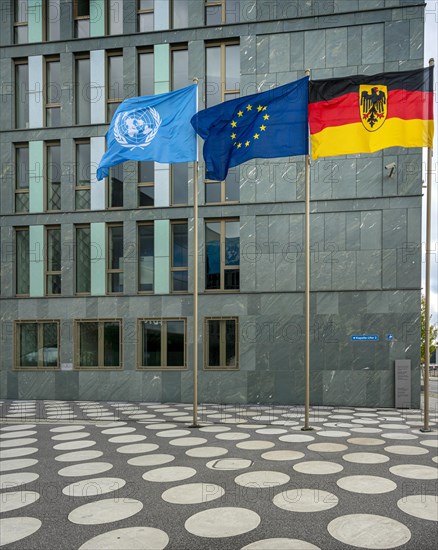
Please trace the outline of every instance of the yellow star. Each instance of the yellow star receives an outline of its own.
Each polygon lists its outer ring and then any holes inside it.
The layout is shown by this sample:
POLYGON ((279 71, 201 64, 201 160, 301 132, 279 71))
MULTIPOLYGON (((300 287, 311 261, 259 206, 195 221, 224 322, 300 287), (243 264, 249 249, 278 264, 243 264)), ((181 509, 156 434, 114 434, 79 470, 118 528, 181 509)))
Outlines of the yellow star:
POLYGON ((267 110, 267 106, 264 106, 263 109, 263 111, 266 111, 267 110))
POLYGON ((237 146, 237 148, 241 148, 242 144, 240 143, 238 143, 237 146))
POLYGON ((262 111, 263 110, 263 106, 259 105, 257 108, 258 112, 262 111))
POLYGON ((233 134, 232 132, 231 137, 233 140, 236 138, 236 134, 234 133, 233 134))
POLYGON ((234 129, 237 125, 237 124, 234 120, 231 122, 231 125, 234 129))
POLYGON ((263 116, 264 121, 265 120, 269 120, 269 115, 267 114, 263 116))
POLYGON ((238 114, 238 117, 242 117, 243 115, 243 111, 240 111, 236 114, 238 114))
POLYGON ((245 144, 246 148, 247 147, 250 145, 250 141, 246 141, 245 144))
POLYGON ((261 131, 264 131, 266 128, 265 124, 264 126, 263 124, 260 128, 261 131))
POLYGON ((250 111, 252 110, 252 105, 248 104, 246 108, 249 112, 250 111))
POLYGON ((253 139, 258 139, 259 138, 259 134, 257 133, 256 134, 255 133, 253 137, 255 138, 253 139))

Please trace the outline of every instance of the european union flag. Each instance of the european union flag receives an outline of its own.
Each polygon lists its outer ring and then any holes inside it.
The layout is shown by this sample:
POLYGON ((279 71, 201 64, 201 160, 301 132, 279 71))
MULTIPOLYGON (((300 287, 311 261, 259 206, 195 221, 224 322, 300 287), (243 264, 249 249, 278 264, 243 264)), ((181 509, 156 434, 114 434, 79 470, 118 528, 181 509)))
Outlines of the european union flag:
POLYGON ((197 113, 192 119, 192 124, 198 134, 205 140, 203 153, 206 164, 206 178, 221 181, 225 179, 229 169, 253 158, 273 158, 308 154, 308 76, 299 80, 262 93, 250 95, 220 104, 197 113))
POLYGON ((127 160, 144 161, 154 161, 162 163, 177 163, 197 160, 196 135, 190 123, 191 119, 196 112, 197 85, 192 85, 177 91, 153 96, 144 96, 128 99, 122 102, 115 113, 106 136, 108 149, 103 156, 97 170, 97 179, 101 180, 108 175, 110 167, 121 163, 127 160))

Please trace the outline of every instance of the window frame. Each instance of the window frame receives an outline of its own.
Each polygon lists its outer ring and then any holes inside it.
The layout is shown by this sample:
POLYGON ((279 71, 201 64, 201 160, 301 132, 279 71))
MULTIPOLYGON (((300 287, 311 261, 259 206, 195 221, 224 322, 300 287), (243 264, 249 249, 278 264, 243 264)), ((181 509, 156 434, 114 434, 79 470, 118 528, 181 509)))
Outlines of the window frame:
POLYGON ((155 0, 153 0, 153 8, 149 8, 143 9, 140 8, 140 0, 137 0, 136 4, 137 12, 137 22, 136 29, 137 27, 137 32, 154 32, 155 28, 155 0), (150 14, 148 13, 152 13, 153 17, 153 26, 152 30, 148 31, 141 31, 140 26, 140 16, 143 14, 150 14))
POLYGON ((187 26, 176 27, 174 26, 175 22, 174 6, 175 4, 178 0, 170 0, 169 13, 169 30, 181 30, 185 29, 190 28, 190 14, 189 9, 187 15, 188 21, 187 26))
POLYGON ((188 368, 187 317, 148 317, 144 318, 139 318, 137 321, 137 348, 136 369, 143 371, 180 371, 189 369, 188 368), (148 322, 156 322, 154 321, 161 323, 160 347, 161 366, 152 366, 150 367, 141 365, 144 332, 143 327, 143 323, 148 322), (163 331, 169 321, 183 321, 184 325, 184 366, 166 366, 167 360, 167 330, 163 331))
POLYGON ((110 61, 109 61, 111 57, 120 57, 122 60, 122 78, 121 89, 118 90, 123 92, 124 83, 123 78, 123 66, 124 62, 123 57, 123 50, 118 49, 112 50, 107 50, 105 56, 105 90, 106 88, 105 94, 106 112, 105 114, 106 118, 106 122, 108 125, 111 121, 113 115, 109 116, 109 105, 115 105, 119 106, 123 102, 124 98, 122 97, 113 98, 109 99, 109 93, 111 88, 110 77, 110 61))
POLYGON ((62 296, 62 245, 61 224, 55 225, 48 225, 44 226, 44 272, 45 294, 46 297, 58 297, 62 296), (60 270, 56 270, 56 271, 48 269, 49 257, 49 237, 48 233, 52 230, 59 230, 60 234, 60 270), (48 278, 51 276, 60 276, 60 284, 61 292, 57 294, 47 292, 49 288, 48 282, 48 278))
MULTIPOLYGON (((75 171, 74 176, 75 180, 74 189, 74 199, 75 211, 80 212, 86 212, 90 211, 91 207, 91 177, 88 185, 82 186, 78 185, 79 178, 78 169, 78 145, 90 145, 90 155, 91 153, 91 140, 88 138, 83 138, 81 139, 77 139, 74 144, 75 148, 75 171), (85 209, 81 209, 77 208, 77 199, 76 199, 78 191, 86 191, 89 193, 89 197, 90 207, 85 209)), ((91 165, 91 157, 89 160, 91 165)))
MULTIPOLYGON (((155 179, 152 181, 140 181, 140 165, 139 167, 140 161, 138 161, 137 166, 137 175, 138 173, 137 180, 137 208, 142 209, 150 209, 155 207, 155 179), (154 190, 153 205, 150 206, 146 205, 144 206, 140 205, 140 189, 145 188, 147 187, 152 187, 154 190)), ((154 162, 152 161, 143 161, 146 162, 154 162)))
MULTIPOLYGON (((60 195, 60 201, 61 201, 59 209, 49 209, 49 148, 55 146, 59 147, 60 153, 60 179, 62 170, 61 163, 61 141, 44 141, 44 169, 43 174, 44 190, 43 194, 44 206, 44 212, 62 212, 62 195, 60 195)), ((62 184, 60 180, 60 182, 60 188, 62 184)))
POLYGON ((240 369, 239 352, 239 317, 235 316, 225 316, 221 317, 204 317, 204 366, 203 370, 210 371, 236 371, 240 369), (220 366, 209 366, 209 324, 208 326, 209 321, 220 321, 220 366), (226 355, 226 321, 235 321, 235 366, 227 366, 223 360, 226 355))
POLYGON ((187 225, 187 247, 189 247, 189 230, 188 219, 182 219, 180 220, 171 220, 170 223, 170 290, 171 294, 188 294, 190 289, 184 290, 174 290, 173 285, 173 273, 178 272, 187 272, 187 279, 189 279, 188 275, 189 271, 189 253, 188 256, 187 267, 174 267, 173 263, 174 251, 174 238, 173 227, 177 225, 187 225))
MULTIPOLYGON (((78 76, 78 66, 79 68, 78 62, 82 60, 88 60, 90 68, 91 67, 90 52, 84 52, 75 54, 74 61, 74 83, 75 81, 74 90, 74 108, 75 112, 74 115, 75 125, 85 125, 89 126, 91 123, 91 102, 89 102, 89 113, 88 113, 90 121, 84 123, 79 121, 78 110, 79 104, 78 100, 78 96, 83 93, 83 89, 79 89, 79 84, 80 84, 78 76)), ((91 74, 88 74, 88 85, 90 91, 91 89, 91 74)))
POLYGON ((29 169, 27 176, 27 188, 18 188, 18 180, 19 170, 17 169, 18 163, 18 150, 23 149, 27 149, 29 154, 29 142, 21 142, 19 143, 14 143, 14 157, 15 161, 14 164, 15 168, 14 181, 14 214, 24 214, 29 213, 29 202, 28 203, 28 209, 22 212, 17 211, 17 195, 22 194, 27 194, 29 200, 29 192, 30 188, 29 181, 29 169))
MULTIPOLYGON (((123 239, 124 237, 124 222, 115 222, 113 223, 107 223, 106 226, 106 290, 106 295, 115 296, 120 296, 124 295, 124 291, 120 292, 114 292, 110 290, 110 276, 113 274, 122 274, 124 280, 124 268, 122 269, 110 268, 110 237, 112 228, 121 227, 122 231, 123 239)), ((125 288, 124 281, 123 282, 123 289, 125 288)), ((124 261, 124 254, 122 257, 124 261)))
MULTIPOLYGON (((240 46, 240 40, 232 39, 227 40, 206 42, 204 50, 205 52, 205 75, 204 98, 203 98, 205 107, 208 108, 207 99, 207 92, 208 84, 207 73, 208 69, 207 62, 207 49, 210 48, 219 47, 220 49, 220 104, 226 101, 225 97, 228 95, 234 95, 238 94, 240 97, 241 90, 239 78, 239 89, 226 89, 226 82, 227 77, 226 70, 226 46, 240 46)), ((241 78, 240 70, 239 72, 241 78)))
POLYGON ((14 129, 20 130, 23 129, 28 129, 30 121, 29 118, 29 64, 27 56, 26 58, 20 58, 14 59, 14 92, 15 96, 14 107, 14 129), (18 116, 19 110, 18 106, 20 102, 21 97, 23 94, 19 88, 17 91, 18 80, 17 76, 18 70, 18 66, 27 66, 27 85, 28 89, 24 93, 25 100, 24 105, 24 119, 26 119, 26 101, 27 103, 27 123, 23 126, 18 126, 18 116))
POLYGON ((105 32, 106 36, 124 36, 124 27, 123 22, 124 24, 123 7, 123 0, 107 0, 105 3, 106 12, 105 17, 106 21, 105 22, 105 32), (120 33, 112 33, 111 30, 111 1, 118 2, 121 7, 121 13, 122 23, 122 29, 120 33))
POLYGON ((42 371, 40 370, 55 371, 60 370, 61 366, 60 359, 60 321, 56 319, 46 319, 42 320, 14 320, 14 357, 13 370, 28 371, 42 371), (19 326, 25 324, 36 324, 38 328, 37 336, 38 366, 33 366, 29 367, 18 365, 19 349, 19 326), (57 328, 57 367, 49 367, 39 364, 42 362, 41 357, 41 350, 45 348, 39 346, 44 343, 43 330, 45 324, 56 324, 57 328))
MULTIPOLYGON (((44 91, 43 95, 44 99, 44 128, 56 128, 62 126, 61 121, 61 112, 62 106, 61 102, 57 103, 50 103, 48 100, 49 83, 48 80, 48 67, 49 63, 59 63, 59 67, 61 71, 61 64, 59 55, 44 56, 43 76, 44 86, 44 91), (51 109, 56 109, 59 108, 60 118, 60 122, 59 126, 48 126, 48 111, 51 109)), ((60 81, 60 96, 62 93, 62 84, 60 81)), ((61 75, 60 71, 60 78, 62 81, 61 75)))
MULTIPOLYGON (((204 189, 205 193, 204 200, 206 206, 215 205, 229 205, 240 204, 240 200, 236 200, 228 201, 226 199, 226 186, 227 184, 226 179, 221 181, 217 180, 211 180, 204 177, 204 189), (220 195, 221 193, 220 201, 208 202, 207 199, 207 186, 220 183, 220 195)), ((231 169, 229 173, 235 169, 239 170, 239 166, 231 169)), ((239 186, 240 184, 240 170, 239 172, 239 186)))
POLYGON ((141 79, 141 66, 140 59, 141 55, 151 55, 152 61, 152 82, 154 78, 155 63, 154 52, 153 47, 137 47, 137 74, 138 78, 137 87, 137 92, 140 97, 142 95, 140 87, 141 79))
MULTIPOLYGON (((208 289, 207 286, 206 273, 204 273, 205 279, 205 293, 240 293, 240 261, 238 266, 229 266, 225 265, 225 250, 226 228, 226 222, 240 222, 240 218, 230 217, 232 218, 204 218, 204 235, 205 251, 207 251, 206 228, 208 223, 221 223, 220 236, 220 288, 208 289), (239 289, 225 289, 225 270, 235 270, 239 270, 239 289)), ((239 248, 240 246, 240 225, 239 227, 239 248)), ((205 268, 207 264, 205 261, 205 268)))
POLYGON ((75 261, 74 270, 74 287, 76 296, 91 296, 91 223, 82 223, 80 224, 74 224, 74 257, 75 261), (77 290, 78 286, 78 279, 77 274, 78 264, 77 235, 77 231, 81 229, 90 229, 90 291, 85 292, 81 292, 77 290))
MULTIPOLYGON (((78 35, 78 27, 77 22, 79 21, 83 21, 88 20, 90 23, 90 12, 88 15, 82 16, 78 16, 77 14, 77 10, 78 0, 73 0, 73 16, 74 28, 73 30, 74 38, 80 38, 78 35)), ((88 36, 86 37, 81 37, 83 38, 87 38, 90 36, 89 27, 88 29, 88 36)), ((89 8, 89 13, 91 8, 90 4, 90 0, 88 0, 89 8)))
POLYGON ((58 0, 59 14, 59 24, 60 38, 56 39, 49 39, 50 18, 49 20, 50 14, 50 7, 48 4, 54 0, 49 0, 43 3, 42 8, 43 30, 43 36, 45 42, 53 42, 61 40, 61 0, 58 0))
POLYGON ((13 7, 14 11, 14 21, 13 25, 14 29, 13 30, 14 34, 13 39, 13 44, 15 45, 28 44, 29 42, 28 19, 28 7, 26 4, 26 10, 27 19, 23 21, 18 21, 18 11, 17 7, 18 3, 19 0, 15 0, 14 3, 13 7), (24 42, 18 42, 16 34, 16 29, 19 27, 27 27, 27 40, 24 42))
POLYGON ((118 371, 123 370, 123 320, 120 318, 100 318, 96 319, 74 319, 74 350, 73 369, 75 370, 88 371, 118 371), (80 325, 87 323, 98 323, 98 365, 90 366, 80 366, 81 339, 80 338, 80 325), (104 343, 105 345, 104 335, 105 323, 118 323, 119 327, 119 366, 107 366, 103 365, 104 355, 104 343))
POLYGON ((136 286, 137 290, 137 294, 142 295, 153 295, 155 291, 155 266, 154 264, 153 281, 153 289, 149 291, 139 290, 140 282, 140 228, 147 226, 153 228, 154 244, 154 248, 153 261, 155 265, 155 225, 153 220, 137 223, 137 247, 136 254, 137 268, 136 272, 137 278, 137 284, 136 286))
POLYGON ((14 233, 15 245, 14 249, 15 255, 15 296, 21 298, 26 298, 30 296, 30 240, 29 242, 30 236, 30 226, 18 226, 14 228, 14 233), (29 253, 27 258, 28 268, 29 288, 29 292, 25 293, 18 293, 18 277, 19 273, 18 266, 18 244, 17 233, 21 231, 27 232, 27 236, 29 247, 29 253))

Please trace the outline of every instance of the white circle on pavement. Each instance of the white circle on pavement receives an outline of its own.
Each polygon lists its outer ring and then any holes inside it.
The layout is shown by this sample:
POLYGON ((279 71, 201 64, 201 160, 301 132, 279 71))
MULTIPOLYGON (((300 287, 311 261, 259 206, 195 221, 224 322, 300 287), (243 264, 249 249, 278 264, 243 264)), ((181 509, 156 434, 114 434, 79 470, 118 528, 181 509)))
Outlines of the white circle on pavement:
POLYGON ((27 472, 16 472, 14 473, 4 474, 0 475, 0 490, 2 490, 27 484, 32 482, 39 478, 39 474, 35 473, 27 472))
POLYGON ((69 521, 76 524, 85 525, 99 525, 113 522, 128 518, 136 514, 142 510, 143 505, 139 500, 124 498, 122 505, 114 499, 105 499, 83 505, 73 510, 68 517, 69 521))
POLYGON ((23 539, 31 535, 40 529, 42 522, 38 519, 30 517, 13 517, 11 518, 6 518, 0 519, 1 546, 4 546, 23 539))
POLYGON ((401 455, 409 455, 413 456, 418 455, 428 454, 428 450, 417 446, 411 445, 393 445, 384 448, 385 451, 391 453, 401 455))
POLYGON ((229 432, 225 433, 220 433, 214 437, 220 440, 227 440, 234 441, 247 439, 251 437, 250 434, 245 433, 241 432, 229 432))
POLYGON ((72 497, 93 497, 119 490, 126 485, 126 481, 120 478, 106 477, 95 478, 78 481, 66 486, 62 491, 63 494, 72 497))
POLYGON ((188 467, 165 467, 151 470, 143 474, 143 479, 147 481, 156 482, 170 482, 183 480, 192 477, 197 473, 195 469, 188 467))
POLYGON ((251 466, 252 461, 248 459, 236 458, 221 458, 223 459, 218 459, 210 461, 205 465, 210 469, 215 470, 221 470, 225 471, 230 470, 238 470, 247 468, 251 466))
POLYGON ((175 456, 167 454, 152 454, 150 455, 146 455, 138 456, 131 458, 127 461, 129 465, 138 466, 152 466, 164 464, 171 462, 175 460, 175 456))
POLYGON ((335 438, 340 437, 347 437, 351 435, 350 432, 345 431, 333 430, 328 431, 324 430, 320 431, 318 431, 318 436, 335 438))
POLYGON ((159 445, 150 443, 138 443, 122 446, 117 448, 117 452, 124 454, 139 454, 153 451, 159 448, 159 445))
POLYGON ((38 452, 38 448, 32 447, 19 447, 15 448, 0 450, 0 459, 16 458, 30 455, 38 452))
POLYGON ((198 437, 181 437, 183 438, 179 438, 168 441, 170 445, 184 447, 188 447, 200 445, 207 443, 207 439, 202 438, 198 437))
POLYGON ((34 438, 25 438, 21 439, 17 439, 5 440, 0 441, 0 449, 16 447, 19 447, 36 443, 38 439, 34 438))
POLYGON ((256 433, 270 435, 278 435, 282 434, 287 433, 287 430, 283 428, 262 428, 256 430, 256 433))
POLYGON ((190 430, 182 429, 180 430, 169 430, 161 431, 156 434, 158 437, 169 438, 174 438, 186 436, 191 434, 190 430))
POLYGON ((353 463, 364 464, 379 464, 387 462, 391 459, 385 455, 377 453, 361 452, 357 452, 355 453, 351 453, 347 454, 342 457, 345 461, 353 463))
POLYGON ((301 452, 297 451, 281 450, 271 451, 262 454, 261 457, 266 460, 277 461, 286 461, 297 460, 305 456, 305 454, 301 452))
POLYGON ((293 465, 293 469, 298 472, 306 474, 325 475, 337 473, 343 470, 343 466, 334 462, 312 460, 314 461, 310 461, 297 463, 293 465))
POLYGON ((314 444, 310 444, 307 448, 312 451, 317 452, 329 452, 327 453, 336 452, 341 452, 348 449, 348 446, 343 444, 331 443, 315 443, 314 444))
POLYGON ((50 429, 50 432, 59 433, 65 433, 79 431, 85 429, 85 426, 81 425, 68 425, 66 426, 61 426, 53 428, 50 429))
POLYGON ((82 439, 87 437, 91 435, 87 432, 70 432, 66 433, 62 433, 58 435, 52 436, 52 440, 57 441, 72 441, 78 439, 82 439))
POLYGON ((5 472, 14 470, 18 470, 30 467, 38 463, 37 459, 20 458, 16 459, 2 460, 0 463, 0 471, 5 472))
POLYGON ((351 428, 350 431, 356 433, 362 433, 371 434, 381 433, 383 430, 379 428, 365 427, 359 427, 355 428, 351 428))
POLYGON ((248 450, 262 450, 271 448, 275 446, 275 443, 269 441, 259 440, 253 440, 249 441, 245 441, 237 443, 236 446, 238 448, 248 450))
POLYGON ((382 433, 381 436, 387 439, 400 440, 411 440, 418 439, 418 436, 417 436, 413 434, 400 432, 392 432, 390 433, 382 433))
POLYGON ((7 439, 22 438, 32 436, 36 434, 37 432, 33 430, 28 430, 26 431, 14 431, 2 433, 0 435, 0 439, 7 439))
POLYGON ((404 478, 415 479, 429 480, 438 479, 438 469, 434 467, 414 464, 404 464, 393 466, 389 468, 390 472, 396 475, 404 478))
POLYGON ((101 457, 104 453, 101 451, 91 450, 93 451, 76 451, 56 456, 55 459, 56 461, 65 462, 78 462, 84 460, 90 460, 101 457))
POLYGON ((215 457, 222 456, 228 453, 228 449, 221 447, 208 446, 210 447, 201 447, 187 450, 186 455, 197 458, 211 458, 215 457))
POLYGON ((419 442, 421 445, 432 448, 438 448, 438 440, 436 439, 431 439, 427 440, 423 440, 419 442))
POLYGON ((97 442, 90 440, 79 440, 81 441, 76 441, 60 443, 54 446, 54 449, 60 451, 66 451, 83 449, 91 447, 97 444, 95 443, 97 442))
POLYGON ((113 465, 107 462, 89 462, 87 463, 77 464, 65 467, 58 472, 59 475, 67 477, 76 477, 94 475, 102 473, 107 471, 113 468, 113 465))
POLYGON ((104 429, 101 434, 110 435, 115 435, 131 433, 136 431, 136 428, 132 427, 124 426, 126 427, 116 427, 104 429))
POLYGON ((280 493, 275 496, 273 500, 274 505, 280 508, 288 511, 305 513, 325 511, 334 507, 338 504, 338 497, 331 493, 317 489, 301 488, 295 488, 280 493))
POLYGON ((344 477, 337 480, 337 485, 343 489, 352 492, 364 494, 381 494, 393 491, 397 488, 397 484, 388 479, 382 477, 366 475, 354 475, 344 477))
POLYGON ((162 499, 167 502, 174 504, 179 504, 183 505, 192 504, 202 504, 221 498, 225 493, 224 489, 218 485, 211 483, 192 483, 173 487, 165 491, 162 495, 162 499))
MULTIPOLYGON (((38 492, 23 490, 18 491, 9 491, 3 494, 1 498, 1 509, 2 513, 9 512, 14 510, 19 509, 34 503, 40 498, 40 494, 38 492)), ((2 543, 1 538, 0 540, 0 546, 2 543)))
POLYGON ((13 425, 0 428, 0 431, 6 431, 4 432, 12 431, 25 430, 29 430, 35 428, 36 426, 35 424, 31 424, 17 425, 13 424, 13 425))
POLYGON ((395 548, 407 543, 411 537, 411 532, 406 526, 397 521, 387 517, 369 514, 353 514, 337 517, 328 524, 327 528, 331 536, 343 543, 361 548, 376 550, 395 548))
POLYGON ((420 519, 438 522, 438 501, 435 495, 416 494, 415 495, 406 496, 397 501, 397 505, 403 512, 420 519))
POLYGON ((266 539, 257 541, 245 546, 240 550, 321 550, 320 548, 308 542, 301 540, 296 539, 280 538, 273 538, 271 539, 266 539))
POLYGON ((218 433, 230 431, 231 429, 230 427, 222 426, 207 426, 199 429, 199 431, 205 432, 218 433))
POLYGON ((219 538, 236 536, 250 531, 256 528, 260 524, 261 520, 260 516, 255 512, 248 509, 236 507, 224 507, 222 508, 216 508, 199 512, 190 517, 185 523, 186 530, 192 534, 197 536, 209 538, 219 538))
POLYGON ((134 435, 121 435, 110 438, 108 441, 112 443, 124 444, 140 442, 140 441, 144 441, 147 437, 144 435, 136 434, 132 434, 134 435))
POLYGON ((89 540, 78 549, 81 550, 163 550, 168 545, 169 539, 168 535, 163 531, 159 529, 148 527, 129 527, 106 532, 89 540))
POLYGON ((284 442, 299 443, 312 441, 315 439, 313 436, 307 435, 294 434, 290 434, 288 435, 284 435, 279 437, 279 440, 284 442))
POLYGON ((240 475, 235 478, 235 483, 241 486, 248 488, 260 489, 276 487, 284 484, 290 482, 290 476, 281 472, 271 471, 252 471, 240 475))
POLYGON ((355 445, 366 446, 377 446, 385 444, 385 441, 381 439, 375 438, 357 437, 355 438, 351 438, 347 440, 347 442, 355 445))

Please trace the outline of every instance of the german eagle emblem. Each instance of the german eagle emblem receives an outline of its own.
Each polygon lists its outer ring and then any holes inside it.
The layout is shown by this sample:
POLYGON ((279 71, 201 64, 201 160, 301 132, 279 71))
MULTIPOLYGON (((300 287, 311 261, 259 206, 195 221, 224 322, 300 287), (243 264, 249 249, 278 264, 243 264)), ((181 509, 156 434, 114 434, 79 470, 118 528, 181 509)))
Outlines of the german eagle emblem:
POLYGON ((387 86, 379 85, 361 85, 359 89, 360 114, 362 123, 367 130, 373 132, 381 128, 387 116, 387 86))

